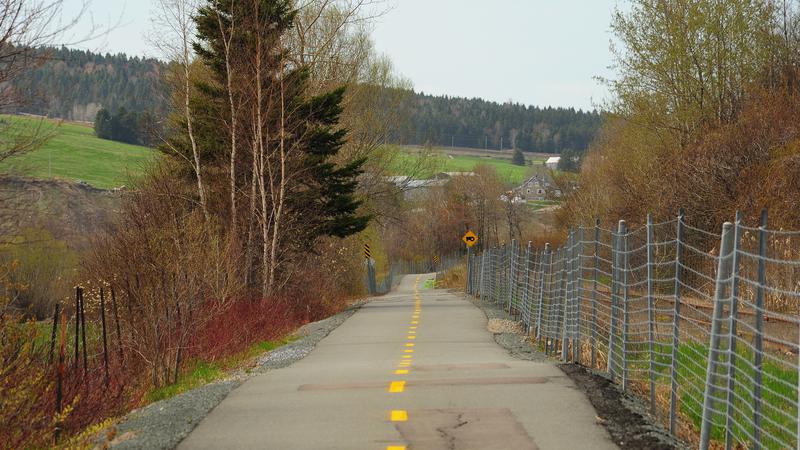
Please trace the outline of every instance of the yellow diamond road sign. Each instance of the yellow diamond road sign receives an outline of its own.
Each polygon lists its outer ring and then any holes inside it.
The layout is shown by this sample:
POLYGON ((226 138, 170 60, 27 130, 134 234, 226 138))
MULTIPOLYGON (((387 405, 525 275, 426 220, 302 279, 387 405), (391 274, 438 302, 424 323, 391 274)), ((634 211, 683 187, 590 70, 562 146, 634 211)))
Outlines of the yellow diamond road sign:
POLYGON ((477 243, 478 239, 478 237, 475 233, 471 231, 467 231, 463 237, 462 238, 462 239, 466 244, 469 248, 473 246, 477 243))

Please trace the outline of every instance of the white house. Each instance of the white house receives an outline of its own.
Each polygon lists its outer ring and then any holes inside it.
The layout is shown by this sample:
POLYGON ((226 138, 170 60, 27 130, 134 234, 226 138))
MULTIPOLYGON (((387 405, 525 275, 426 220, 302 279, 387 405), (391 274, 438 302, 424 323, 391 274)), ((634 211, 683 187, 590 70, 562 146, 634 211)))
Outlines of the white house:
POLYGON ((557 169, 558 165, 560 161, 561 157, 555 156, 554 157, 550 157, 546 160, 545 165, 548 169, 554 170, 557 169))

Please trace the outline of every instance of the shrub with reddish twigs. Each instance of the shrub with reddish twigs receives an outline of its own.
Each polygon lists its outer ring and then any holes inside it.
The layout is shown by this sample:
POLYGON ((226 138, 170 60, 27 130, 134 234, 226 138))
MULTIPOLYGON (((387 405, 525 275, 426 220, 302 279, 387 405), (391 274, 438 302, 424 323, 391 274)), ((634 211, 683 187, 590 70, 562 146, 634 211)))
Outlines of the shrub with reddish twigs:
POLYGON ((230 302, 223 310, 214 302, 209 302, 197 313, 204 314, 208 311, 216 312, 213 319, 205 322, 192 336, 187 351, 187 357, 213 361, 245 350, 254 343, 276 339, 286 334, 296 327, 299 322, 287 301, 241 299, 230 302))

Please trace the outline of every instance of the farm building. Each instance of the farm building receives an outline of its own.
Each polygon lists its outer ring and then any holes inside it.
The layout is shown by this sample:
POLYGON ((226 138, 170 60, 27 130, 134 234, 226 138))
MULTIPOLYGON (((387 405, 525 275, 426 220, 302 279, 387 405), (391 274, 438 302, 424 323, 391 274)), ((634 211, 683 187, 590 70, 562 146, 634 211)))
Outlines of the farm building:
POLYGON ((540 175, 534 175, 524 181, 521 185, 514 189, 516 195, 529 201, 544 200, 550 198, 556 198, 561 197, 562 194, 560 189, 553 185, 553 184, 546 176, 540 175))
POLYGON ((555 156, 554 157, 550 157, 546 160, 545 164, 548 169, 552 169, 553 170, 557 169, 559 163, 561 159, 561 157, 555 156))

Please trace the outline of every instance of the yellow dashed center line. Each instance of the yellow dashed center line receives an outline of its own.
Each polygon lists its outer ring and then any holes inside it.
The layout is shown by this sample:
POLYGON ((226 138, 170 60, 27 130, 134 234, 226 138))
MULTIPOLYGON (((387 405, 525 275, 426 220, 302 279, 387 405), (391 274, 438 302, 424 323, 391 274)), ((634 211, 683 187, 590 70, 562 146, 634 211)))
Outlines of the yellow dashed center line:
MULTIPOLYGON (((416 339, 417 330, 421 313, 422 300, 419 290, 419 284, 422 277, 416 277, 414 287, 414 308, 407 335, 407 340, 412 341, 416 339)), ((406 342, 403 352, 402 359, 398 364, 398 368, 394 372, 395 375, 408 375, 412 357, 414 350, 415 342, 406 342)), ((405 410, 390 410, 390 422, 404 422, 408 420, 408 412, 405 410)), ((402 393, 405 389, 405 381, 391 381, 388 390, 391 393, 402 393)), ((406 450, 406 445, 388 445, 385 450, 406 450)))
POLYGON ((404 422, 408 420, 408 416, 407 411, 403 410, 392 410, 390 414, 390 420, 393 422, 404 422))

